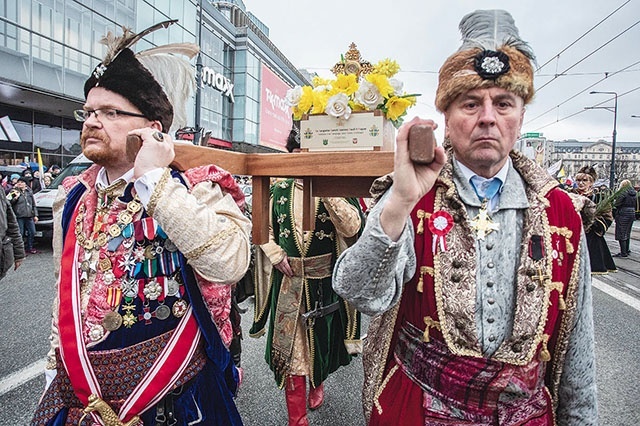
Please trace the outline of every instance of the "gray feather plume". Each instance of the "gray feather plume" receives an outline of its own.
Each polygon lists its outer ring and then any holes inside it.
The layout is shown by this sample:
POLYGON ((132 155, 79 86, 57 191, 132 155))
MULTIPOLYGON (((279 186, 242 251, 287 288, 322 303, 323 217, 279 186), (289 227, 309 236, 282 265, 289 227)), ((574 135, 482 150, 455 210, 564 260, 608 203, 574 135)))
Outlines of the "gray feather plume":
POLYGON ((535 62, 535 55, 531 47, 524 41, 520 38, 518 29, 512 16, 506 10, 478 10, 464 16, 460 22, 459 27, 462 37, 463 42, 459 50, 460 51, 479 47, 486 50, 497 51, 499 47, 506 45, 515 48, 531 60, 535 62))
POLYGON ((162 28, 166 28, 171 25, 177 22, 177 20, 168 20, 159 23, 147 28, 139 33, 135 33, 130 29, 122 26, 123 34, 117 38, 110 30, 99 42, 107 46, 107 52, 102 61, 102 65, 107 66, 116 58, 121 51, 133 45, 143 37, 152 32, 162 28))

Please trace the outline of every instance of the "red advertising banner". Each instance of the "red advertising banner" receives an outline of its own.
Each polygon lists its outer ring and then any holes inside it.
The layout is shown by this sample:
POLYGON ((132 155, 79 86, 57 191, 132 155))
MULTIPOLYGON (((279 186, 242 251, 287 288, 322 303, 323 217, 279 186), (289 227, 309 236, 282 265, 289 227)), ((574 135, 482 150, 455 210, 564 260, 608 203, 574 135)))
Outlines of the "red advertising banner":
POLYGON ((280 150, 286 152, 286 141, 292 126, 292 118, 290 108, 285 102, 286 96, 286 92, 291 87, 263 64, 262 69, 260 112, 260 131, 259 144, 280 150))

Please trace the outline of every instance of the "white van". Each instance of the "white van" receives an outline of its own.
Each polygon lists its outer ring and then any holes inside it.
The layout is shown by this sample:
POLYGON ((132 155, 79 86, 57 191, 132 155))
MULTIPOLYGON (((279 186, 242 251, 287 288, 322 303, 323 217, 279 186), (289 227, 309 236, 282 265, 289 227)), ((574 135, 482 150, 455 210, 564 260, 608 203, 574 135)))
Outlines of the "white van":
POLYGON ((34 194, 35 201, 38 212, 38 221, 36 224, 36 232, 35 237, 40 238, 52 238, 53 224, 52 205, 57 195, 58 188, 66 177, 78 175, 91 166, 93 162, 85 157, 82 153, 70 162, 52 182, 49 186, 34 194))

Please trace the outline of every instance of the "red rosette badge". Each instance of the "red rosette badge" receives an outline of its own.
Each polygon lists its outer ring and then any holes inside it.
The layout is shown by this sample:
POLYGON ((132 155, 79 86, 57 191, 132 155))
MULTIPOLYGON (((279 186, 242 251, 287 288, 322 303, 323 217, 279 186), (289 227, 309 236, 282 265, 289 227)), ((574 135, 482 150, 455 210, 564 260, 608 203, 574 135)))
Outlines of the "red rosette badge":
POLYGON ((433 233, 432 248, 433 254, 436 254, 437 245, 442 252, 447 250, 445 237, 451 230, 454 224, 452 216, 447 211, 440 210, 431 215, 428 221, 428 229, 433 233))

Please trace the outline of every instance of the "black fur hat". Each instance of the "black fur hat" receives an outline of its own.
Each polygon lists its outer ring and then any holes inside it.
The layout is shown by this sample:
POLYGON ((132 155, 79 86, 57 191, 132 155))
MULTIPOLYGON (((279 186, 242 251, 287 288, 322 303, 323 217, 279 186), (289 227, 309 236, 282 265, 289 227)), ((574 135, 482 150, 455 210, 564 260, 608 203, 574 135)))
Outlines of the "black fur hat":
POLYGON ((134 105, 150 120, 157 120, 161 122, 164 131, 168 132, 173 120, 173 108, 163 89, 153 76, 138 60, 133 52, 128 48, 123 48, 108 65, 99 64, 84 85, 84 93, 86 98, 90 90, 95 87, 102 87, 126 98, 134 105))

